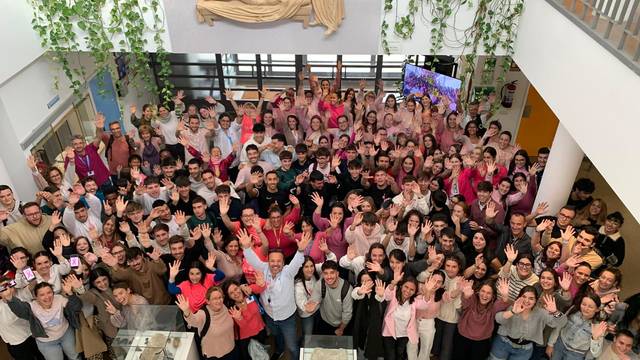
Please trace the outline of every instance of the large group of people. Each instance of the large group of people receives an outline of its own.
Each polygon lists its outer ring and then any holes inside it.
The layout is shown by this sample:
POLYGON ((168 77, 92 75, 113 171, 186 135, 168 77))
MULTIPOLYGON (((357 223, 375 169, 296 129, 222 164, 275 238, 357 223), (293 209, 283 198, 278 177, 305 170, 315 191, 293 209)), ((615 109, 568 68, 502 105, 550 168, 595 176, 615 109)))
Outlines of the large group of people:
POLYGON ((0 335, 15 359, 115 359, 113 341, 121 328, 138 329, 144 326, 140 310, 151 305, 171 305, 181 312, 187 329, 194 332, 202 359, 248 359, 261 356, 298 358, 306 335, 351 336, 361 359, 551 359, 633 359, 640 349, 640 295, 620 300, 625 244, 620 232, 624 219, 618 211, 609 212, 603 199, 593 198, 595 184, 587 178, 577 180, 564 207, 550 214, 546 202, 534 203, 550 151, 542 147, 534 158, 514 144, 513 135, 479 103, 469 103, 465 110, 448 97, 414 93, 400 101, 377 84, 378 92, 367 91, 364 80, 358 89, 341 89, 340 79, 322 80, 307 70, 299 74, 300 86, 276 94, 260 91, 259 102, 236 103, 228 90, 225 102, 211 97, 187 100, 179 90, 170 105, 130 107, 132 129, 124 129, 124 122, 95 115, 96 136, 89 142, 78 134, 64 152, 64 166, 50 166, 30 157, 27 162, 39 191, 31 199, 19 199, 9 186, 0 185, 0 335))

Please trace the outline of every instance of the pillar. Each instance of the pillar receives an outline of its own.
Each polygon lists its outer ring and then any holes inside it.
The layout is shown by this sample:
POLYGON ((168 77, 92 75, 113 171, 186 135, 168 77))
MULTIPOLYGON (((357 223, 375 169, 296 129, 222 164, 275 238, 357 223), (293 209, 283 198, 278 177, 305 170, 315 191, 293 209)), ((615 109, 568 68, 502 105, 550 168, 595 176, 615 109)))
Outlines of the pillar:
POLYGON ((547 214, 555 215, 560 208, 566 204, 568 198, 582 162, 584 154, 579 146, 563 125, 559 122, 553 141, 549 158, 547 162, 542 180, 537 193, 536 199, 534 203, 534 208, 541 202, 547 202, 549 206, 547 214))

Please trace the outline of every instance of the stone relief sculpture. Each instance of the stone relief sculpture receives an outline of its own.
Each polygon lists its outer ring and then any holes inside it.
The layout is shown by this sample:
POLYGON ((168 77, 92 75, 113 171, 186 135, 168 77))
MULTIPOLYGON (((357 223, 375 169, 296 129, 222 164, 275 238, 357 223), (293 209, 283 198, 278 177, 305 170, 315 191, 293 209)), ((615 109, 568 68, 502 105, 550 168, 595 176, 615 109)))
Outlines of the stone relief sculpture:
POLYGON ((344 17, 344 0, 196 0, 196 10, 198 21, 203 22, 213 26, 215 20, 219 20, 224 18, 246 23, 262 23, 288 19, 303 22, 303 27, 319 25, 326 27, 325 35, 330 35, 338 29, 344 17))

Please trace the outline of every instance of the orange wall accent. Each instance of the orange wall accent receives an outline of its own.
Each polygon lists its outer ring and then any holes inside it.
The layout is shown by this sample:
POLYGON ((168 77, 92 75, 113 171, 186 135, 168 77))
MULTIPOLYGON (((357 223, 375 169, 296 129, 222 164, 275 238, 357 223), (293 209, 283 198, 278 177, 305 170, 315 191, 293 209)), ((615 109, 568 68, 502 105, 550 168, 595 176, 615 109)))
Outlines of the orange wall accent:
POLYGON ((522 148, 526 150, 531 157, 535 157, 539 148, 545 146, 550 148, 559 122, 559 120, 534 87, 530 85, 525 105, 525 111, 522 117, 515 143, 519 144, 522 148))

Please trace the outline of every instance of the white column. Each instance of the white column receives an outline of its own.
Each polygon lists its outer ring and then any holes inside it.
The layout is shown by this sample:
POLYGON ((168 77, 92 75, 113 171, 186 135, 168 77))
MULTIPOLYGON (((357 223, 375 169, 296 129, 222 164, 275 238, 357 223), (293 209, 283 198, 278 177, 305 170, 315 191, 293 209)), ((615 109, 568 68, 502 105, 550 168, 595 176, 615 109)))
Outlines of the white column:
POLYGON ((545 201, 549 204, 548 214, 556 214, 559 209, 565 205, 570 193, 583 159, 584 153, 563 125, 559 123, 553 142, 549 158, 547 162, 542 180, 534 204, 534 210, 538 203, 545 201))

